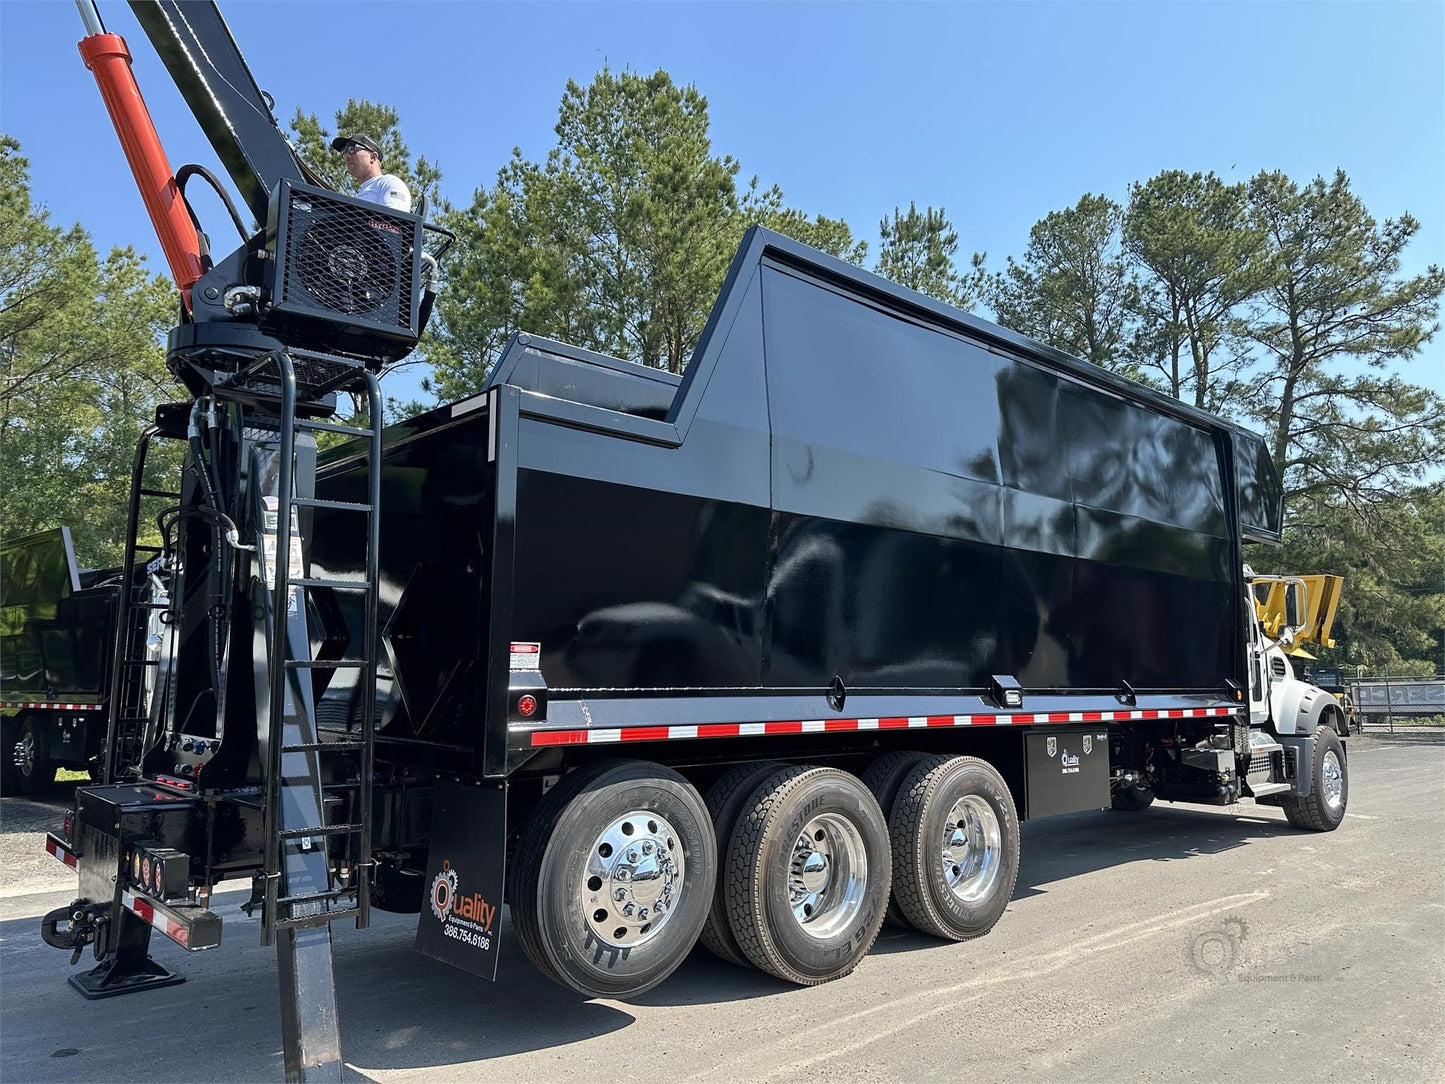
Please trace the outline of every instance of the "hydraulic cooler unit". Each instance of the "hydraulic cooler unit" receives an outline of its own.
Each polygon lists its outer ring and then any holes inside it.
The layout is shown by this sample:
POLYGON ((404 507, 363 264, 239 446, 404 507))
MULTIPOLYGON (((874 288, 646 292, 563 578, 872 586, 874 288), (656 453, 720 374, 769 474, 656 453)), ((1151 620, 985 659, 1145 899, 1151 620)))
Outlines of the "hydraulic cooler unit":
POLYGON ((415 346, 420 334, 418 311, 423 224, 420 217, 308 185, 282 180, 273 196, 268 217, 266 287, 270 301, 262 328, 306 349, 342 352, 383 361, 403 356, 415 346))

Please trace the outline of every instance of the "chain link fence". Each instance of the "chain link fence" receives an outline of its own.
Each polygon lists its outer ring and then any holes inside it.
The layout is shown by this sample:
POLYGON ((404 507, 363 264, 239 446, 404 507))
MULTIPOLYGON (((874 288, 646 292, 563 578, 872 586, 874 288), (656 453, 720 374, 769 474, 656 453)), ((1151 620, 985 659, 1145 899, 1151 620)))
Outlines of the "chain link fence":
POLYGON ((1319 668, 1309 679, 1341 699, 1351 720, 1352 729, 1366 733, 1445 733, 1445 674, 1425 678, 1393 676, 1387 673, 1379 674, 1351 673, 1337 669, 1319 668))

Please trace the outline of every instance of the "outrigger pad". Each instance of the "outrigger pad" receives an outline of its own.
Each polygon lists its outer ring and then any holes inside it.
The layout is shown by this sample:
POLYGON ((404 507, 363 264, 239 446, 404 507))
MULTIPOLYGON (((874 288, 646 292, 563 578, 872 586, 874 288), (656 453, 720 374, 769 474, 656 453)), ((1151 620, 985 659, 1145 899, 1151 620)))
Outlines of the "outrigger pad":
POLYGON ((139 991, 184 983, 185 977, 170 971, 147 956, 139 965, 131 962, 122 965, 119 956, 109 956, 90 971, 69 976, 68 981, 87 1000, 97 1000, 139 991))

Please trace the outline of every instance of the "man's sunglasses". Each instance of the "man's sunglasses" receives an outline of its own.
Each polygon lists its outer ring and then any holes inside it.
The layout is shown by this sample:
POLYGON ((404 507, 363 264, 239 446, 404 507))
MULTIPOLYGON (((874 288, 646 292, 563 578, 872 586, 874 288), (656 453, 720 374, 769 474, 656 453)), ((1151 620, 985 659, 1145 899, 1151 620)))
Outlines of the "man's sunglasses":
POLYGON ((365 151, 368 149, 358 144, 353 143, 346 146, 342 151, 343 156, 349 156, 358 151, 365 151))

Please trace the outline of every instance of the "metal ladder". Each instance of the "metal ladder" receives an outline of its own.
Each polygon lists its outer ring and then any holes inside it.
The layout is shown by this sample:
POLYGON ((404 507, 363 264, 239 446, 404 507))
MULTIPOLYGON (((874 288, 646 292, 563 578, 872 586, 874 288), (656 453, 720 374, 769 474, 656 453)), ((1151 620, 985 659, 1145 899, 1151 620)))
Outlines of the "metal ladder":
POLYGON ((158 672, 159 661, 148 658, 149 613, 169 609, 173 618, 176 610, 174 592, 169 603, 146 602, 144 571, 138 572, 138 560, 160 556, 163 548, 139 542, 139 527, 142 502, 146 499, 162 499, 176 504, 182 499, 179 493, 148 488, 144 481, 150 445, 157 436, 167 436, 160 426, 151 426, 142 432, 133 461, 121 588, 118 600, 117 628, 110 677, 107 717, 107 729, 102 782, 118 782, 140 763, 152 714, 147 708, 145 689, 147 676, 158 672))
POLYGON ((278 932, 322 927, 345 917, 362 929, 370 923, 371 844, 378 602, 382 405, 378 379, 372 371, 340 359, 303 355, 305 381, 300 383, 291 353, 275 350, 236 374, 226 385, 234 389, 254 380, 280 387, 275 528, 261 536, 274 564, 274 589, 269 592, 266 667, 269 697, 265 743, 262 944, 273 943, 278 932), (292 530, 306 508, 358 515, 365 521, 365 575, 363 580, 336 580, 293 575, 291 565, 292 530), (302 434, 328 432, 367 439, 367 500, 360 502, 325 500, 296 492, 311 489, 310 480, 298 488, 295 472, 297 440, 302 434), (318 589, 359 594, 363 600, 361 642, 340 659, 312 659, 306 592, 318 589), (354 669, 361 694, 361 712, 342 739, 325 740, 318 727, 312 673, 318 669, 354 669), (352 389, 366 395, 371 426, 363 428, 296 416, 299 391, 309 400, 352 389), (327 805, 342 799, 346 815, 339 820, 327 817, 327 805), (339 853, 345 860, 334 867, 329 858, 339 853))

